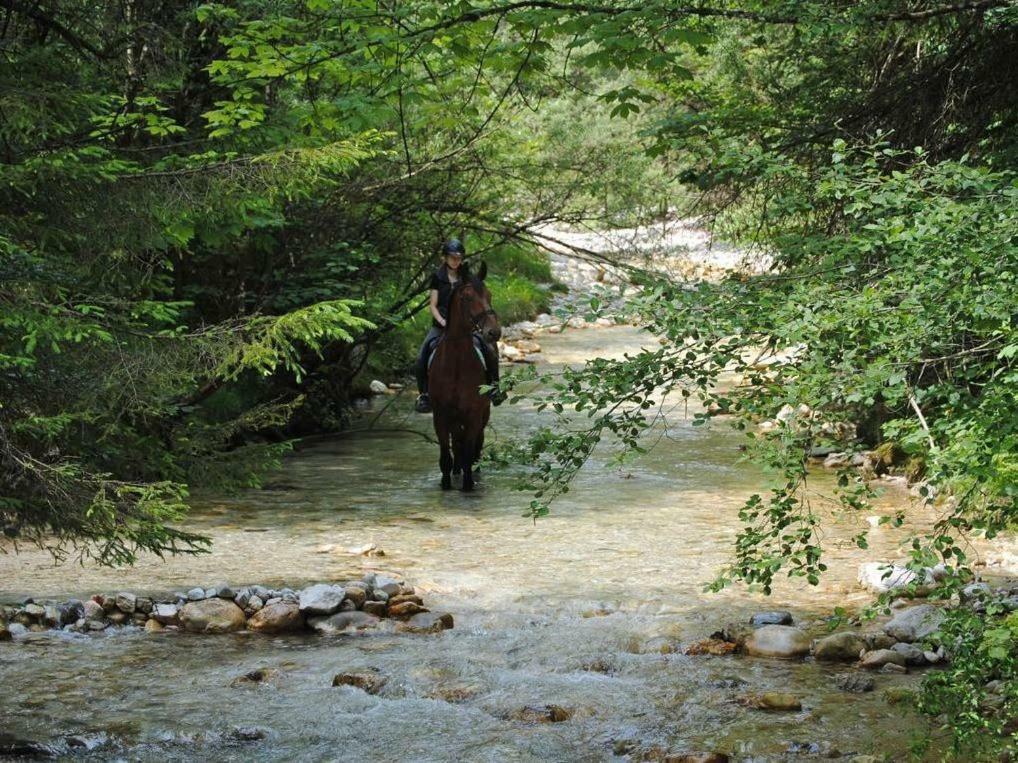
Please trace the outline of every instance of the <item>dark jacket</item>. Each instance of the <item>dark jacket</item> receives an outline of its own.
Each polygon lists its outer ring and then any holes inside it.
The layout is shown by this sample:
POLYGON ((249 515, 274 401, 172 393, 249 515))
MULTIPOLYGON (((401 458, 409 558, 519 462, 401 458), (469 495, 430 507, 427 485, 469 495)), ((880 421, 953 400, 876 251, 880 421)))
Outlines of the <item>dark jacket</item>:
MULTIPOLYGON (((438 293, 438 309, 443 318, 448 319, 449 307, 453 290, 453 284, 449 279, 447 268, 444 263, 437 269, 433 273, 429 287, 429 290, 436 290, 438 293)), ((441 325, 433 317, 433 326, 441 325)), ((462 265, 460 271, 463 272, 462 265)))

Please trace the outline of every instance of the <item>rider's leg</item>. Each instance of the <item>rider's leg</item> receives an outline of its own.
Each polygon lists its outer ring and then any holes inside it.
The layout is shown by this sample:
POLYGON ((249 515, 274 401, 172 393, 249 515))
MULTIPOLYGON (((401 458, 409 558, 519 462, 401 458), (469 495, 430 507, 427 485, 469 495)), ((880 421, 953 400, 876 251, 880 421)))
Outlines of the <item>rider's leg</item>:
POLYGON ((437 327, 432 327, 422 343, 415 366, 415 373, 419 395, 415 408, 419 412, 425 413, 430 412, 430 400, 428 392, 428 359, 434 344, 441 335, 441 330, 437 327))
POLYGON ((493 405, 499 405, 505 400, 505 395, 498 388, 500 377, 499 357, 497 348, 482 340, 487 368, 487 383, 494 388, 490 393, 490 397, 493 405))

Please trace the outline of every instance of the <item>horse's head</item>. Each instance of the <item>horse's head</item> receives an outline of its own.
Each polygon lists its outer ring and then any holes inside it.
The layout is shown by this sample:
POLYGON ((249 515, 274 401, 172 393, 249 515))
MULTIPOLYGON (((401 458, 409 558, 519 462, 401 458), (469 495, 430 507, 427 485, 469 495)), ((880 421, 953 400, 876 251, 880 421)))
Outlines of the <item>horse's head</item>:
POLYGON ((457 289, 458 301, 462 319, 472 332, 480 334, 487 343, 493 344, 501 338, 501 327, 496 313, 491 306, 491 296, 484 282, 487 272, 487 264, 483 262, 477 276, 466 278, 457 289))

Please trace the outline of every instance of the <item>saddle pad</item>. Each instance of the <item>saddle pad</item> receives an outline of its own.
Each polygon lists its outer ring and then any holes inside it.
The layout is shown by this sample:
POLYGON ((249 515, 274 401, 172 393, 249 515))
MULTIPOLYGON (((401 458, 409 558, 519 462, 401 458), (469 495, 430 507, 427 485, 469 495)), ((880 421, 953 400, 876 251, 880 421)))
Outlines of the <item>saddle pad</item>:
MULTIPOLYGON (((486 373, 488 369, 482 342, 483 341, 478 335, 473 335, 473 342, 474 350, 486 373)), ((427 366, 429 370, 441 341, 441 338, 435 345, 428 357, 427 366)))

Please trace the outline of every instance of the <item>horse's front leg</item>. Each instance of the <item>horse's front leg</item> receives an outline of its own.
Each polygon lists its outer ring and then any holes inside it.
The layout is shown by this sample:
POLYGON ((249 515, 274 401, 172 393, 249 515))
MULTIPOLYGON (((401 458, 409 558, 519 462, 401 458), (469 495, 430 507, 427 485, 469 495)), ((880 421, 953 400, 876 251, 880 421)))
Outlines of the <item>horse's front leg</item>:
POLYGON ((440 469, 442 474, 441 481, 441 489, 446 490, 451 489, 451 478, 450 474, 453 464, 453 456, 450 447, 450 434, 445 417, 436 411, 433 415, 433 421, 435 430, 440 446, 440 469))
POLYGON ((483 428, 477 438, 473 454, 474 464, 478 465, 473 469, 475 477, 479 476, 480 470, 479 461, 480 463, 485 437, 483 428))

